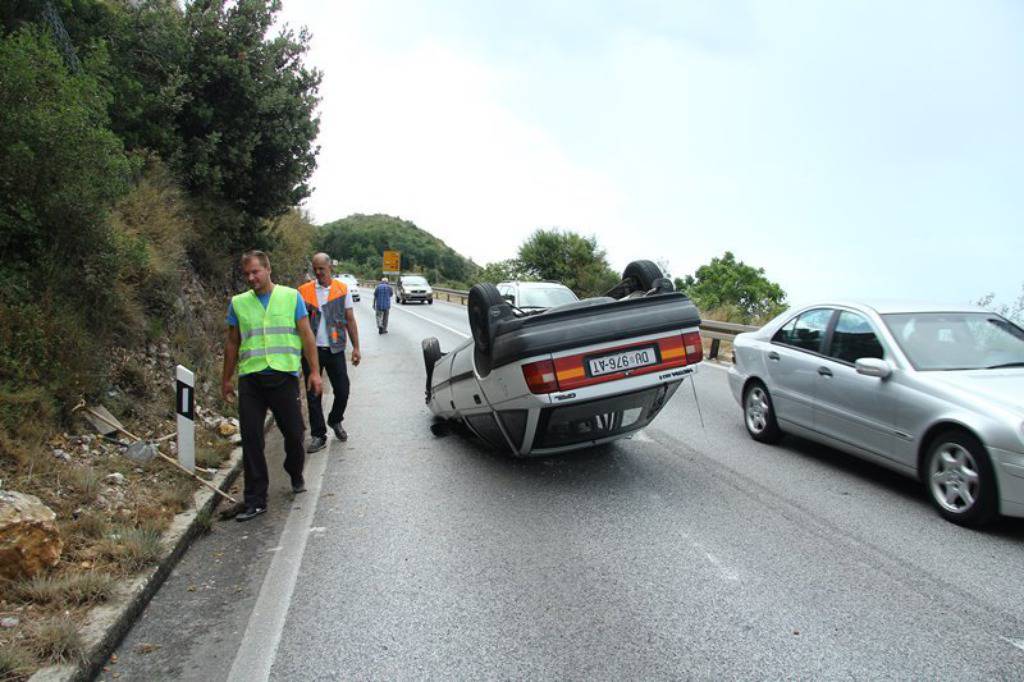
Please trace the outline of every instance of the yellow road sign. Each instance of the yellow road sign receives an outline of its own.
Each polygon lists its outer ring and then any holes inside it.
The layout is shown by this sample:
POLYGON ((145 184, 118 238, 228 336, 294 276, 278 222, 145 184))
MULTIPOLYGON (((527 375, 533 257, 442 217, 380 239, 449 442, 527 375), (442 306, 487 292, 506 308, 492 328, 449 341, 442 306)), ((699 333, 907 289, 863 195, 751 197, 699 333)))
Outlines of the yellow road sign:
POLYGON ((386 274, 398 274, 400 271, 400 252, 398 251, 387 250, 383 252, 383 261, 382 272, 386 274))

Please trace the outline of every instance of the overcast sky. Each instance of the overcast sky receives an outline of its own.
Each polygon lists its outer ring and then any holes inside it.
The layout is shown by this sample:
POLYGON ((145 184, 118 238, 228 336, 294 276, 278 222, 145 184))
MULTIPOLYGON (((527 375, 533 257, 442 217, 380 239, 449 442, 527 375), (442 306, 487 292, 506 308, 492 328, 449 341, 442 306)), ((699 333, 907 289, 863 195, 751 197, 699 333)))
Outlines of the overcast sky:
POLYGON ((1019 0, 758 2, 741 0, 596 2, 443 0, 284 0, 283 18, 293 27, 308 26, 313 35, 308 62, 323 70, 319 166, 306 207, 321 224, 354 213, 386 213, 410 220, 481 264, 514 256, 518 245, 536 228, 560 227, 596 236, 616 269, 637 258, 668 261, 673 276, 682 276, 727 250, 765 270, 797 301, 831 296, 892 297, 965 302, 992 291, 1005 303, 1018 296, 1024 278, 1024 3, 1019 0))

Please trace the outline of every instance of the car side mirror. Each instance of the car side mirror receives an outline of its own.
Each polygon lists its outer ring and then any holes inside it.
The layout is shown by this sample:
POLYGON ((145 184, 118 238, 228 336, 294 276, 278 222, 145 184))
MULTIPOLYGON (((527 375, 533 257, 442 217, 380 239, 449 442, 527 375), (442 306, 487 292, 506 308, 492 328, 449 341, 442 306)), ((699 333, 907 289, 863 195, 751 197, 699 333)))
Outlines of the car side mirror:
POLYGON ((877 358, 862 358, 855 361, 855 368, 857 373, 882 379, 888 378, 892 373, 892 367, 886 360, 877 358))
POLYGON ((510 294, 506 294, 502 297, 510 303, 514 303, 514 295, 510 294))

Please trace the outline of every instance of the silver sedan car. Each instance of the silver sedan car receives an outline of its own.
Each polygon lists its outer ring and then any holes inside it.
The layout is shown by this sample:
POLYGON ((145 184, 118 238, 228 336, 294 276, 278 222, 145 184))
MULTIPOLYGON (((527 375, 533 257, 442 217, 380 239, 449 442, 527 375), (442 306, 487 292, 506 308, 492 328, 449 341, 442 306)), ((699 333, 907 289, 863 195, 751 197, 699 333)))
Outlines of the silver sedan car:
POLYGON ((735 364, 729 373, 730 387, 743 410, 745 425, 752 439, 775 444, 786 432, 817 441, 922 480, 939 514, 960 525, 980 525, 1000 515, 1024 517, 1024 329, 999 315, 971 306, 943 306, 893 303, 875 304, 836 302, 791 309, 757 331, 741 334, 735 338, 735 364))

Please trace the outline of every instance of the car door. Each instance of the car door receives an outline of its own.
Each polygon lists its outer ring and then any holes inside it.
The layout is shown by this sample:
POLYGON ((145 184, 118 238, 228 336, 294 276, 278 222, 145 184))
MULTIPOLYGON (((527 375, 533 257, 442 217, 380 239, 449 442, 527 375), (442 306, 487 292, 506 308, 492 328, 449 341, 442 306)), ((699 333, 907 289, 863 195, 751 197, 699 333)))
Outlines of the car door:
POLYGON ((776 332, 765 352, 769 388, 775 408, 777 418, 808 428, 813 428, 815 392, 818 386, 818 368, 821 363, 821 351, 829 324, 835 312, 833 308, 816 308, 802 312, 785 324, 776 332))
POLYGON ((827 337, 825 357, 821 358, 816 371, 818 386, 814 415, 814 428, 829 437, 894 460, 900 448, 894 427, 897 410, 899 389, 890 381, 857 373, 854 364, 857 359, 866 358, 888 359, 888 354, 877 331, 866 316, 850 310, 840 310, 827 337))

